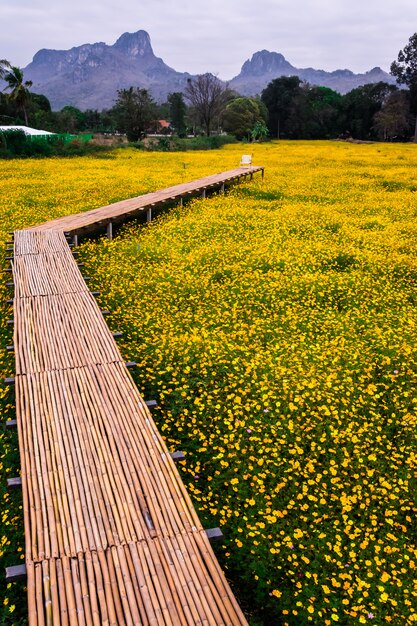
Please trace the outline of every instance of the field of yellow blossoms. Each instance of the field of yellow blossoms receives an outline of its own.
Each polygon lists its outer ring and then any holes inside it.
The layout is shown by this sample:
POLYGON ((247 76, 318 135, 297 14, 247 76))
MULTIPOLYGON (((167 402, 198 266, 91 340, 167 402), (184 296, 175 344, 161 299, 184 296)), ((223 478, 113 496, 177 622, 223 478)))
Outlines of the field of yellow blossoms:
MULTIPOLYGON (((264 182, 259 176, 227 193, 171 209, 148 226, 133 224, 124 227, 113 242, 102 239, 81 242, 81 255, 102 308, 111 309, 110 328, 124 332, 121 348, 125 358, 139 363, 134 375, 143 396, 159 400, 155 418, 171 450, 185 450, 187 459, 179 468, 205 527, 220 526, 227 541, 215 551, 252 626, 354 625, 417 624, 417 392, 417 146, 331 142, 282 142, 249 146, 228 146, 218 151, 195 153, 144 153, 128 149, 96 157, 2 162, 0 178, 0 235, 2 246, 11 230, 235 167, 243 152, 252 151, 254 163, 266 166, 264 182)), ((19 496, 5 492, 5 477, 18 473, 17 438, 1 429, 2 513, 1 548, 6 565, 24 556, 19 496)), ((23 587, 14 584, 4 593, 0 624, 24 624, 23 587)), ((9 296, 2 282, 2 347, 12 342, 5 320, 12 315, 4 300, 9 296)), ((13 397, 5 388, 0 389, 3 420, 14 418, 13 397)), ((13 362, 1 351, 2 377, 13 375, 13 362)))

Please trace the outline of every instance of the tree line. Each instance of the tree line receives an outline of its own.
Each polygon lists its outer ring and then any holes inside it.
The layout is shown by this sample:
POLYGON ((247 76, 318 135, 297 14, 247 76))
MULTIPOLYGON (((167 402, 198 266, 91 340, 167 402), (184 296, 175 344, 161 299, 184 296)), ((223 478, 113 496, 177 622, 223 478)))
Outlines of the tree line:
POLYGON ((327 139, 339 137, 352 137, 362 140, 406 140, 413 136, 417 139, 417 32, 410 39, 391 66, 391 73, 397 80, 398 86, 382 82, 364 85, 342 95, 332 89, 303 83, 297 76, 281 77, 272 80, 258 97, 244 97, 231 90, 212 74, 204 74, 188 80, 185 91, 170 93, 165 103, 157 104, 146 89, 135 87, 118 90, 114 106, 106 111, 89 110, 83 111, 73 106, 67 106, 57 112, 53 112, 46 96, 29 92, 32 82, 24 80, 22 69, 12 66, 7 60, 0 60, 0 78, 7 84, 0 96, 0 124, 25 124, 59 133, 100 132, 110 133, 115 132, 125 133, 130 141, 136 142, 149 133, 174 133, 179 137, 202 134, 208 136, 214 133, 226 132, 240 139, 259 139, 264 137, 298 139, 327 139), (170 129, 161 128, 158 122, 162 119, 170 121, 170 129))

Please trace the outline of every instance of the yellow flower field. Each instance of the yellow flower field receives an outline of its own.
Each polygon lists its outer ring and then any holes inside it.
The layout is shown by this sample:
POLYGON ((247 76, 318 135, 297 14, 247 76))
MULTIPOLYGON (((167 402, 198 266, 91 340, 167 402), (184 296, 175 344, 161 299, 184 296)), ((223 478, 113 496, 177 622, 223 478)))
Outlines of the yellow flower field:
MULTIPOLYGON (((254 163, 264 165, 267 174, 221 195, 170 210, 148 226, 126 225, 112 243, 104 239, 82 242, 80 251, 93 287, 101 291, 100 306, 111 310, 110 326, 125 333, 121 348, 126 359, 138 362, 135 378, 144 397, 159 400, 155 418, 170 448, 187 452, 180 471, 205 526, 221 526, 227 541, 215 551, 252 625, 411 624, 417 621, 416 439, 417 323, 417 211, 417 146, 379 144, 357 145, 340 142, 281 142, 195 153, 144 153, 127 149, 103 157, 2 162, 0 180, 0 236, 3 244, 12 230, 237 166, 242 152, 254 151, 254 163)), ((1 545, 7 563, 15 562, 23 543, 18 496, 3 493, 1 545)), ((3 476, 17 474, 16 435, 1 433, 3 476)), ((1 609, 4 623, 22 623, 19 587, 11 585, 1 609)), ((5 321, 11 315, 2 283, 2 345, 12 342, 5 321)), ((3 419, 13 419, 13 399, 9 391, 1 390, 3 419)), ((2 351, 2 376, 13 375, 13 362, 2 351)))

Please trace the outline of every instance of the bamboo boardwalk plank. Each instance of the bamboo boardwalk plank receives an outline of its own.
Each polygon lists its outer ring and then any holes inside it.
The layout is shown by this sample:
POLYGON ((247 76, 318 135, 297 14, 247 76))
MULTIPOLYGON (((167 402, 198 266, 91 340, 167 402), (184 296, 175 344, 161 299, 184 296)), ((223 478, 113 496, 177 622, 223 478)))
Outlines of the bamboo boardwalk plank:
MULTIPOLYGON (((15 232, 13 272, 15 286, 14 309, 14 336, 16 363, 16 408, 21 460, 29 622, 30 626, 87 626, 136 624, 158 626, 247 626, 246 620, 221 570, 177 469, 155 424, 126 367, 96 303, 86 287, 61 229, 64 222, 56 219, 53 230, 34 229, 15 232)), ((104 208, 105 213, 130 210, 139 199, 104 208)), ((183 194, 191 186, 187 183, 156 194, 171 199, 173 191, 183 194)), ((193 189, 223 180, 217 175, 191 183, 193 189)), ((82 221, 75 215, 76 229, 82 221)))
POLYGON ((15 298, 15 312, 14 345, 19 348, 15 350, 16 374, 22 374, 69 368, 81 367, 89 364, 121 361, 121 356, 100 310, 93 296, 88 292, 83 292, 27 298, 15 298))
POLYGON ((93 550, 158 536, 172 537, 182 533, 200 532, 202 528, 173 461, 123 363, 119 362, 100 365, 30 374, 16 377, 17 415, 19 433, 26 455, 22 466, 22 482, 27 529, 26 554, 35 560, 66 555, 74 557, 79 551, 93 550), (108 380, 116 382, 109 386, 108 380))
POLYGON ((82 292, 88 292, 88 288, 73 258, 65 253, 55 253, 49 255, 45 254, 35 255, 24 255, 15 257, 12 265, 15 289, 15 297, 20 298, 47 295, 82 292))
POLYGON ((29 621, 30 626, 41 623, 40 616, 46 620, 42 623, 59 624, 64 623, 78 625, 129 624, 167 626, 191 626, 206 624, 210 626, 226 626, 243 625, 247 623, 228 586, 223 584, 223 576, 211 554, 211 550, 204 535, 200 534, 178 542, 176 538, 136 542, 91 552, 80 553, 74 558, 66 557, 49 559, 29 565, 31 583, 28 589, 29 604, 32 608, 29 621), (42 616, 43 606, 48 606, 50 621, 42 616))
POLYGON ((64 254, 71 256, 70 250, 66 244, 66 239, 62 231, 58 230, 49 230, 44 232, 27 229, 23 231, 19 231, 19 235, 14 242, 14 253, 15 257, 19 256, 28 255, 50 254, 57 253, 64 254))

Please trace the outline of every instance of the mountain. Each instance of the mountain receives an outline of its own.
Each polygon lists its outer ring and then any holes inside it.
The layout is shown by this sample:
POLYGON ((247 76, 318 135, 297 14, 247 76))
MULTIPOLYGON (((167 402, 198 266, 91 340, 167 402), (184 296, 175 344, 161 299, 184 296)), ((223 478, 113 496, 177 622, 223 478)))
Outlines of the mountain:
POLYGON ((341 69, 331 72, 311 68, 301 69, 295 67, 288 62, 283 55, 278 53, 262 50, 254 54, 251 59, 244 63, 238 76, 234 77, 229 83, 229 87, 244 95, 250 96, 260 93, 271 80, 278 77, 296 75, 303 81, 313 85, 326 86, 343 94, 361 85, 382 81, 395 84, 395 78, 377 67, 363 74, 356 74, 346 69, 341 69))
POLYGON ((101 110, 111 107, 115 102, 117 89, 139 86, 148 89, 157 100, 164 100, 168 92, 184 90, 189 74, 177 72, 165 64, 162 59, 155 56, 148 33, 142 30, 132 33, 124 33, 112 47, 102 42, 91 44, 86 44, 64 51, 43 49, 36 53, 32 61, 24 70, 25 79, 33 81, 32 91, 48 96, 53 109, 57 110, 66 105, 72 105, 82 109, 92 108, 101 110))
MULTIPOLYGON (((115 102, 117 90, 134 86, 148 89, 157 101, 164 101, 170 92, 183 91, 191 74, 175 71, 154 54, 149 35, 146 31, 140 30, 134 33, 124 33, 112 46, 104 43, 85 44, 68 50, 53 50, 43 49, 37 52, 32 61, 24 70, 25 79, 33 82, 33 92, 43 94, 48 97, 54 110, 58 110, 67 104, 83 109, 88 108, 102 110, 111 107, 115 102)), ((364 74, 355 74, 348 69, 328 72, 311 68, 299 69, 290 64, 282 54, 261 50, 244 63, 239 74, 229 82, 229 87, 244 95, 255 95, 261 92, 272 79, 282 76, 296 75, 309 84, 327 86, 341 93, 345 93, 358 86, 368 83, 382 81, 394 83, 396 79, 377 67, 364 74)))

